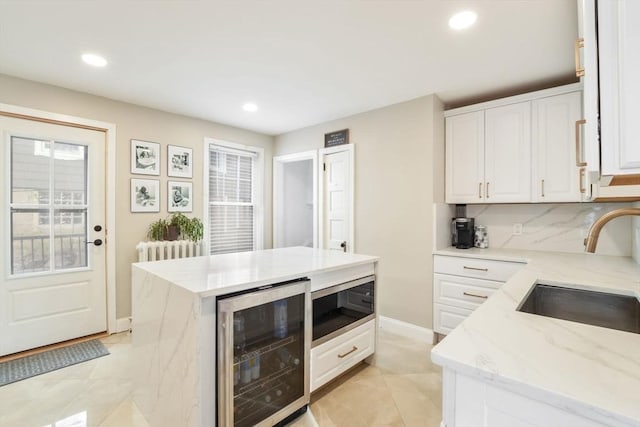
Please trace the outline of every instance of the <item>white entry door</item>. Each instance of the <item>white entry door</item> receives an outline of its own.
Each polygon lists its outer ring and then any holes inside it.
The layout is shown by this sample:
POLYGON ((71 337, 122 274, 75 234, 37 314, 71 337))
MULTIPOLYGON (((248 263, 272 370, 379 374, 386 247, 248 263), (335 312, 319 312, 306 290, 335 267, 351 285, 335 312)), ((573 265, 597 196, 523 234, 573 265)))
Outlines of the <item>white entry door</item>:
POLYGON ((0 247, 0 356, 96 333, 107 331, 105 220, 106 181, 105 176, 105 132, 0 116, 0 135, 3 146, 0 152, 0 174, 5 178, 0 188, 0 197, 4 202, 0 215, 5 237, 0 247))
POLYGON ((323 202, 323 227, 323 249, 337 250, 347 252, 353 252, 352 231, 352 175, 352 150, 343 150, 323 155, 323 188, 322 192, 323 202))

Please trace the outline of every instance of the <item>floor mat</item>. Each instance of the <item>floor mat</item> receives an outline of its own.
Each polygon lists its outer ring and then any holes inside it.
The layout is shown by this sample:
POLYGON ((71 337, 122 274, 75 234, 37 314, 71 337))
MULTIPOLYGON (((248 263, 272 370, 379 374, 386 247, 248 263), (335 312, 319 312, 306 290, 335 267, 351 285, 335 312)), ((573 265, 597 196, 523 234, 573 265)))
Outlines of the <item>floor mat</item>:
POLYGON ((54 349, 37 354, 26 356, 22 358, 0 363, 0 386, 8 384, 69 366, 83 362, 110 354, 103 344, 97 339, 78 343, 61 348, 54 349))

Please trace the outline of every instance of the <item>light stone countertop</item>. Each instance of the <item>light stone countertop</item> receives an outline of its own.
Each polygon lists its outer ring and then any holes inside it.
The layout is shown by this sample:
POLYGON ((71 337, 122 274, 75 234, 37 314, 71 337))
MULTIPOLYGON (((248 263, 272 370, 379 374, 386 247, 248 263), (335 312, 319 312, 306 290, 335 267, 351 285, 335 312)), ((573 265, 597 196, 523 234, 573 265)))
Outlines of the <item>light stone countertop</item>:
POLYGON ((615 330, 515 311, 536 281, 575 285, 574 287, 635 296, 640 299, 640 266, 630 258, 581 253, 542 252, 498 249, 474 249, 462 250, 448 248, 434 251, 434 255, 442 255, 522 262, 527 263, 468 318, 432 350, 432 361, 462 374, 477 377, 507 389, 573 412, 601 420, 615 420, 626 425, 640 427, 640 334, 615 330))
POLYGON ((261 286, 305 277, 312 274, 325 273, 349 267, 376 262, 379 257, 303 247, 292 247, 236 253, 148 262, 135 263, 134 266, 164 279, 201 297, 217 296, 250 289, 261 286))

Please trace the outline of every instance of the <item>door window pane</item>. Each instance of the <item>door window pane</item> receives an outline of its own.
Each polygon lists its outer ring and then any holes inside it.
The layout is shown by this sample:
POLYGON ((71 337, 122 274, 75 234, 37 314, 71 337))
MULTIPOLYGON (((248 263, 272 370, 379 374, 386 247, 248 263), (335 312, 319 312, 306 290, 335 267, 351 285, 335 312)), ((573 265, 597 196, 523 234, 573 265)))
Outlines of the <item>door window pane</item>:
POLYGON ((75 210, 71 209, 55 210, 54 217, 61 219, 59 223, 57 221, 54 227, 55 257, 55 266, 56 270, 84 267, 87 267, 87 260, 86 209, 75 210), (73 222, 78 219, 81 221, 77 224, 73 222))
POLYGON ((85 146, 74 144, 55 142, 54 151, 54 203, 57 205, 84 205, 86 202, 87 163, 86 159, 87 151, 85 146))
POLYGON ((11 137, 11 183, 12 187, 11 198, 11 203, 16 204, 49 204, 50 159, 50 142, 24 138, 20 137, 11 137))
POLYGON ((49 226, 42 227, 39 223, 39 216, 45 214, 49 215, 47 210, 35 210, 30 210, 12 211, 11 219, 12 263, 12 274, 17 274, 39 272, 49 270, 50 246, 49 226))

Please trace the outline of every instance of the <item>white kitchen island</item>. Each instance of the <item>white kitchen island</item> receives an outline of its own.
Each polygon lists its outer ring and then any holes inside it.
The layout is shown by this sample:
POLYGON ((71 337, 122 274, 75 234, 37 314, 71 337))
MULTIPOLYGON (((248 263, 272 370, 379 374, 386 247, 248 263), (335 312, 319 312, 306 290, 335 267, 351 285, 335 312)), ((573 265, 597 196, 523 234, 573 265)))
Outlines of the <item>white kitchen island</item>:
POLYGON ((311 292, 375 274, 377 257, 297 247, 133 264, 132 272, 132 322, 134 357, 134 400, 151 426, 195 427, 216 425, 216 297, 268 285, 306 277, 311 279, 311 292))
POLYGON ((523 262, 527 263, 468 318, 432 350, 432 360, 443 367, 443 427, 585 427, 608 426, 640 427, 640 334, 611 329, 520 312, 516 310, 536 282, 571 285, 576 288, 640 297, 640 266, 628 258, 586 254, 548 253, 525 251, 469 249, 465 250, 446 249, 434 252, 439 255, 523 262))

